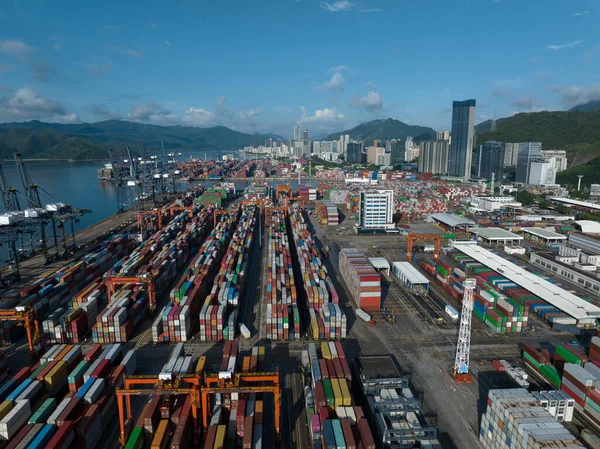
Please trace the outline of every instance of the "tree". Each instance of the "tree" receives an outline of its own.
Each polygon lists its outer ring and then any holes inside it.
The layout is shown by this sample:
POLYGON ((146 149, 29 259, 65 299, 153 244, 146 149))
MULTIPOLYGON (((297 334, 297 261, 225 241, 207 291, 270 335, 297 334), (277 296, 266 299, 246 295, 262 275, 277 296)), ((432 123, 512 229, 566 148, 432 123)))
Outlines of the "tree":
POLYGON ((559 213, 565 215, 569 215, 571 214, 571 210, 569 207, 562 205, 558 206, 554 209, 559 213))
POLYGON ((544 199, 539 202, 539 208, 544 209, 549 209, 550 207, 550 203, 546 200, 544 199))
POLYGON ((536 199, 535 195, 534 195, 528 191, 524 190, 523 190, 516 192, 515 197, 516 201, 520 202, 523 205, 529 205, 534 204, 536 199))

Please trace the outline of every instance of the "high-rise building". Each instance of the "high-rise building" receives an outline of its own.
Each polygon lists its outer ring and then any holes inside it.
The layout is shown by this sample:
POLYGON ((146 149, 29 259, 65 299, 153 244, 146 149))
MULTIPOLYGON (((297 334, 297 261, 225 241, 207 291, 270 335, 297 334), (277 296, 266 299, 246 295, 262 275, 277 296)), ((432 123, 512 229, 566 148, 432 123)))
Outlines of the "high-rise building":
POLYGON ((505 143, 505 154, 504 165, 507 167, 516 167, 518 162, 519 147, 519 143, 505 143))
POLYGON ((394 225, 392 219, 394 209, 393 190, 375 190, 361 192, 360 199, 359 226, 366 229, 393 229, 394 225))
POLYGON ((362 154, 362 142, 348 142, 347 147, 346 158, 347 162, 355 164, 359 164, 363 163, 362 154))
POLYGON ((450 141, 450 131, 448 130, 444 130, 446 131, 438 131, 436 134, 436 140, 439 141, 450 141))
POLYGON ((425 173, 440 174, 444 175, 448 173, 449 141, 424 141, 420 143, 420 153, 418 165, 418 172, 425 173))
POLYGON ((483 178, 489 181, 492 177, 492 172, 494 174, 496 182, 502 179, 504 163, 504 150, 505 152, 504 142, 488 141, 473 150, 472 167, 471 176, 477 178, 483 178))
POLYGON ((393 139, 391 142, 391 165, 395 166, 405 162, 406 140, 402 139, 393 139))
POLYGON ((300 131, 300 127, 297 125, 295 125, 294 128, 294 141, 298 141, 301 140, 300 131))
POLYGON ((530 162, 530 167, 528 177, 527 184, 532 185, 540 185, 544 186, 549 185, 554 185, 556 180, 556 169, 552 167, 550 162, 544 160, 538 159, 540 160, 534 160, 530 162))
POLYGON ((304 129, 306 130, 303 130, 302 134, 302 138, 303 140, 307 140, 309 139, 309 135, 308 130, 304 129))
POLYGON ((383 165, 380 156, 385 155, 385 148, 377 146, 377 140, 374 145, 367 148, 367 162, 371 164, 379 165, 383 165))
POLYGON ((409 147, 406 148, 405 157, 406 162, 410 162, 419 157, 420 151, 420 147, 413 144, 409 147))
POLYGON ((321 153, 321 142, 319 141, 313 141, 313 153, 314 153, 318 155, 321 153))
POLYGON ((529 179, 529 173, 532 160, 540 160, 542 157, 542 142, 519 142, 519 148, 517 165, 515 181, 520 183, 527 184, 529 179))
POLYGON ((544 159, 549 161, 551 165, 556 171, 557 173, 567 169, 567 163, 568 163, 566 154, 566 150, 545 150, 541 152, 544 159))
POLYGON ((299 158, 304 156, 305 152, 304 141, 300 140, 296 140, 298 141, 294 141, 293 153, 293 157, 294 156, 299 158))
POLYGON ((475 138, 474 131, 474 127, 476 100, 472 99, 464 101, 453 101, 452 128, 452 142, 450 147, 449 160, 449 175, 465 179, 470 177, 472 152, 475 138))
POLYGON ((269 137, 269 138, 266 139, 265 144, 266 147, 271 148, 273 145, 273 139, 269 137))

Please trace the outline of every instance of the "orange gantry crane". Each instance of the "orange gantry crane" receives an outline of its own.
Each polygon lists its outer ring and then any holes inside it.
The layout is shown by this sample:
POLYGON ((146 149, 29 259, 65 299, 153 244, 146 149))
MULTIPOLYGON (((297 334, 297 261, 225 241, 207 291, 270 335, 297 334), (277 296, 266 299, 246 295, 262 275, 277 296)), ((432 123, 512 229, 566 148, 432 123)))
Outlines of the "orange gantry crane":
POLYGON ((125 377, 123 387, 115 391, 119 418, 121 446, 125 447, 133 419, 131 403, 131 396, 162 396, 185 395, 190 396, 194 429, 194 439, 198 448, 200 442, 198 414, 202 412, 202 426, 204 435, 208 427, 209 407, 209 395, 216 393, 270 393, 274 394, 276 439, 280 442, 280 414, 281 396, 279 378, 279 373, 275 372, 230 373, 229 371, 215 374, 205 374, 206 356, 201 356, 194 374, 179 376, 168 374, 162 374, 158 376, 137 376, 125 377), (126 427, 126 421, 131 425, 126 427))
POLYGON ((42 342, 40 336, 39 322, 38 322, 35 310, 29 307, 23 306, 18 306, 14 309, 8 310, 0 310, 0 321, 17 321, 18 325, 23 326, 26 330, 30 355, 32 359, 36 358, 42 346, 42 342))
POLYGON ((408 233, 408 245, 406 257, 408 262, 412 262, 414 242, 420 240, 434 240, 434 258, 437 263, 440 257, 441 251, 441 238, 439 235, 431 234, 424 234, 408 233))
POLYGON ((148 293, 148 304, 150 313, 153 314, 155 308, 156 294, 156 285, 153 276, 149 273, 144 273, 139 276, 123 277, 117 277, 115 276, 106 278, 104 282, 105 282, 107 289, 107 300, 110 305, 112 295, 116 292, 116 287, 121 286, 134 284, 139 285, 145 285, 148 293))
POLYGON ((218 209, 220 210, 215 210, 213 214, 214 216, 214 227, 216 227, 218 221, 218 217, 221 215, 225 215, 232 214, 234 218, 234 222, 237 218, 237 210, 223 209, 218 209))
POLYGON ((169 207, 169 214, 172 220, 178 212, 188 211, 189 213, 189 217, 192 218, 194 217, 194 210, 195 206, 194 205, 186 206, 174 205, 169 207))
POLYGON ((290 185, 288 184, 277 184, 275 190, 275 195, 276 199, 277 199, 280 193, 284 193, 286 196, 291 197, 292 195, 292 189, 290 185))
POLYGON ((154 209, 150 210, 138 211, 137 214, 138 226, 141 233, 146 229, 146 219, 149 217, 156 216, 157 220, 158 228, 162 230, 163 224, 163 219, 164 211, 161 209, 154 209))

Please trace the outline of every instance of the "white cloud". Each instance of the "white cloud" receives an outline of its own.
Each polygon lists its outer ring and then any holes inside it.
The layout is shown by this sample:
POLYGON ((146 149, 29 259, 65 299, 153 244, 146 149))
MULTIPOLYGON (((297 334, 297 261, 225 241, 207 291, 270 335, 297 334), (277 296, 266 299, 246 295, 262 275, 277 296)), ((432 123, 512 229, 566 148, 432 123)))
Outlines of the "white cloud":
POLYGON ((187 110, 182 118, 184 123, 193 126, 200 126, 198 127, 213 126, 215 123, 215 119, 216 117, 214 113, 205 109, 201 108, 196 108, 192 107, 187 110))
POLYGON ((28 58, 33 52, 33 48, 21 41, 15 40, 4 40, 0 42, 0 51, 8 55, 16 57, 23 60, 28 58))
POLYGON ((104 28, 106 29, 119 31, 123 29, 123 27, 119 25, 105 25, 104 28))
POLYGON ((171 111, 165 108, 161 105, 151 100, 145 103, 134 105, 128 116, 134 120, 146 122, 166 121, 172 119, 174 116, 171 111))
POLYGON ((375 112, 381 110, 383 106, 383 100, 381 95, 377 92, 373 90, 370 90, 365 97, 355 98, 349 102, 350 107, 361 107, 370 112, 375 112))
POLYGON ((153 22, 149 22, 150 23, 148 25, 152 28, 158 28, 159 26, 159 25, 153 22))
POLYGON ((355 4, 347 0, 339 0, 332 3, 325 2, 321 2, 320 7, 330 12, 344 12, 352 10, 355 4))
POLYGON ((527 111, 531 109, 535 110, 540 108, 544 106, 540 103, 535 102, 532 96, 516 96, 507 90, 502 88, 497 88, 492 91, 492 95, 503 98, 513 107, 521 111, 527 111))
POLYGON ((373 8, 369 9, 359 9, 358 11, 362 13, 370 13, 381 12, 384 10, 377 8, 373 8))
POLYGON ((563 49, 572 47, 582 43, 586 41, 583 40, 578 40, 566 44, 558 45, 550 45, 546 46, 546 49, 555 50, 563 50, 563 49))
POLYGON ((302 115, 300 123, 316 123, 320 122, 324 123, 337 122, 344 120, 344 115, 336 110, 336 108, 326 108, 319 110, 315 111, 314 115, 308 116, 307 117, 305 107, 301 105, 302 115))
POLYGON ((552 87, 552 90, 559 95, 564 106, 568 108, 581 104, 583 104, 592 101, 600 100, 600 84, 599 84, 590 88, 586 88, 581 86, 563 85, 556 85, 552 87))
POLYGON ((95 116, 95 117, 103 120, 120 119, 121 115, 119 111, 111 111, 103 104, 91 104, 86 107, 86 110, 95 116))
POLYGON ((102 77, 107 76, 109 72, 113 65, 112 61, 110 60, 100 63, 92 63, 84 64, 84 69, 86 73, 90 76, 97 77, 102 77))
POLYGON ((49 81, 50 77, 56 75, 56 71, 55 67, 39 58, 35 49, 22 41, 14 40, 4 40, 0 42, 0 52, 18 59, 29 66, 33 73, 33 78, 37 80, 46 82, 49 81))
POLYGON ((582 16, 590 13, 588 12, 590 11, 585 10, 587 11, 579 12, 575 13, 573 16, 575 17, 582 16))
POLYGON ((172 43, 168 40, 166 40, 164 41, 165 45, 166 45, 170 47, 172 46, 172 43))
POLYGON ((240 110, 239 115, 241 120, 247 120, 252 118, 256 116, 260 113, 261 109, 259 108, 253 108, 255 109, 240 110))
POLYGON ((375 83, 374 83, 370 81, 369 81, 365 83, 365 87, 369 88, 370 90, 374 90, 376 87, 375 83))
POLYGON ((328 71, 328 73, 335 72, 349 71, 353 71, 354 70, 344 65, 339 65, 337 66, 331 67, 328 71))
POLYGON ((55 43, 52 45, 52 49, 58 51, 56 50, 60 50, 62 47, 63 41, 61 38, 54 36, 49 39, 55 43))
POLYGON ((108 50, 118 54, 131 56, 139 60, 145 59, 144 58, 144 54, 143 50, 138 49, 134 49, 124 48, 117 46, 103 46, 108 50))
POLYGON ((537 71, 536 73, 535 71, 535 76, 542 78, 546 78, 551 77, 553 76, 553 72, 545 71, 537 71))
POLYGON ((18 121, 38 119, 41 120, 47 120, 52 122, 69 123, 77 121, 78 117, 73 113, 67 111, 64 106, 51 100, 42 97, 31 88, 25 87, 17 90, 13 96, 0 98, 0 120, 5 121, 18 121))
POLYGON ((0 73, 14 71, 15 69, 15 67, 11 65, 7 64, 0 63, 0 73))
POLYGON ((316 86, 316 89, 320 90, 339 91, 343 91, 344 81, 345 81, 343 75, 339 72, 334 72, 330 80, 321 85, 316 86))

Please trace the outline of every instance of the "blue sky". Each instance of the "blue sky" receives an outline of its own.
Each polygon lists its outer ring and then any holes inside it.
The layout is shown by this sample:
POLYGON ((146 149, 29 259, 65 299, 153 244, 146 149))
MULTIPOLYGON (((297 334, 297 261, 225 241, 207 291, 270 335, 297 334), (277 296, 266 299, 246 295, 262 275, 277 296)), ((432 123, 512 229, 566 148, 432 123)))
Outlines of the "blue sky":
POLYGON ((562 109, 600 97, 600 0, 333 0, 327 3, 316 0, 45 0, 4 0, 0 9, 0 121, 23 121, 33 119, 64 122, 95 121, 116 118, 159 124, 181 124, 197 126, 225 125, 244 132, 275 132, 289 137, 296 122, 316 135, 353 126, 364 121, 387 117, 441 129, 449 127, 451 101, 476 98, 478 123, 495 115, 502 117, 531 109, 562 109))

